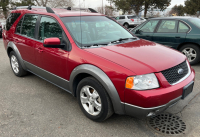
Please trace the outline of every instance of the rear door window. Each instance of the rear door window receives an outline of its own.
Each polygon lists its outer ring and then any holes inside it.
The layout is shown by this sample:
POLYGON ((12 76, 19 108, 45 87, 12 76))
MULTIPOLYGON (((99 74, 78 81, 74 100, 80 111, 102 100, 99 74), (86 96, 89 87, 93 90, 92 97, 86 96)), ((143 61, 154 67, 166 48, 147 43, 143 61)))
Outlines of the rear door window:
POLYGON ((176 33, 177 31, 178 21, 176 20, 162 20, 162 21, 159 27, 157 32, 164 33, 176 33))
POLYGON ((38 16, 39 15, 25 15, 24 20, 22 24, 22 29, 21 34, 24 36, 32 38, 35 38, 34 34, 35 36, 35 29, 38 16))
POLYGON ((8 17, 6 21, 6 30, 9 30, 14 23, 21 14, 22 13, 11 13, 8 17))
POLYGON ((16 29, 16 33, 20 34, 21 32, 21 26, 23 19, 23 17, 18 23, 16 29))
POLYGON ((125 16, 120 16, 119 19, 125 19, 125 16))

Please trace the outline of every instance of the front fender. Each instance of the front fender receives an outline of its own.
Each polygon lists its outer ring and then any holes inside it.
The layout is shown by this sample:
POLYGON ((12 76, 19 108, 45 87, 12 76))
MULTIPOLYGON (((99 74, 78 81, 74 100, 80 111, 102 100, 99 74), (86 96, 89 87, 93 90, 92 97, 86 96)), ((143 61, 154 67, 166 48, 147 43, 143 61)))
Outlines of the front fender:
MULTIPOLYGON (((120 114, 124 114, 124 105, 121 104, 121 101, 117 91, 114 85, 110 79, 102 70, 95 66, 88 64, 82 64, 84 65, 77 66, 72 72, 70 76, 70 91, 73 91, 73 82, 76 76, 81 73, 86 73, 94 77, 95 78, 103 85, 107 92, 112 102, 115 113, 120 114)), ((73 92, 72 94, 74 94, 73 92)))

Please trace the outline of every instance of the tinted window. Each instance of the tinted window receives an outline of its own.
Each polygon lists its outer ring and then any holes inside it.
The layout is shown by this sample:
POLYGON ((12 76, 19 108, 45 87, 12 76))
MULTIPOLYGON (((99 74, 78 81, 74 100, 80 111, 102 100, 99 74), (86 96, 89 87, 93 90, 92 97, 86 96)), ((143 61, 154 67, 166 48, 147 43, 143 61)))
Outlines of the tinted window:
POLYGON ((195 25, 200 28, 200 19, 196 18, 190 18, 189 21, 195 25))
POLYGON ((133 19, 137 18, 137 16, 127 16, 128 19, 133 19))
POLYGON ((143 26, 140 30, 143 32, 154 32, 155 29, 159 21, 160 20, 151 20, 143 26))
POLYGON ((35 29, 37 18, 39 16, 35 15, 25 15, 24 20, 22 24, 22 29, 21 34, 27 37, 34 38, 35 30, 35 29))
POLYGON ((179 22, 178 32, 181 33, 185 33, 189 31, 189 27, 185 24, 181 22, 179 22))
POLYGON ((119 16, 115 18, 117 19, 115 20, 119 20, 119 16))
POLYGON ((125 16, 120 16, 119 19, 125 19, 125 16))
POLYGON ((177 27, 178 21, 174 20, 162 20, 162 21, 159 27, 157 32, 168 33, 176 33, 177 31, 177 27))
POLYGON ((14 23, 21 14, 19 13, 11 13, 8 17, 6 21, 6 30, 9 30, 14 23))
POLYGON ((53 19, 49 17, 42 17, 40 22, 39 33, 39 40, 44 40, 46 38, 54 37, 58 37, 61 41, 62 37, 62 30, 57 22, 53 19))
POLYGON ((16 33, 22 33, 20 32, 21 30, 21 25, 23 18, 18 22, 18 24, 16 28, 16 33))

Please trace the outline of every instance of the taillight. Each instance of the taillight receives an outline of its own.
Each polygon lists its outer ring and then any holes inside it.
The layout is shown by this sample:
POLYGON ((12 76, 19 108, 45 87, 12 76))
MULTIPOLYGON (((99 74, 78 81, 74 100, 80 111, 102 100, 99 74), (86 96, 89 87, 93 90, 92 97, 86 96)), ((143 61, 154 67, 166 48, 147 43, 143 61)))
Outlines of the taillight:
POLYGON ((132 22, 134 22, 134 19, 131 19, 132 22))

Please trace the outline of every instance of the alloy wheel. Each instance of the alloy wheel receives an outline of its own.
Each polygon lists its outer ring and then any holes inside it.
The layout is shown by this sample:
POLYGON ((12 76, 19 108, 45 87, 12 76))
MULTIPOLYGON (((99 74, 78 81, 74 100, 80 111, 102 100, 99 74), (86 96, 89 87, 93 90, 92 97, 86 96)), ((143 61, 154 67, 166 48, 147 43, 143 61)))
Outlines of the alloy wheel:
POLYGON ((16 74, 19 73, 19 66, 17 58, 13 55, 11 57, 11 65, 13 70, 16 74))
POLYGON ((189 62, 192 62, 196 59, 197 55, 196 51, 192 48, 186 48, 182 50, 182 53, 187 57, 189 62))
POLYGON ((80 96, 81 103, 83 107, 87 112, 88 113, 91 115, 96 116, 100 113, 102 108, 101 99, 97 91, 92 87, 87 85, 88 86, 85 86, 81 89, 80 96))

